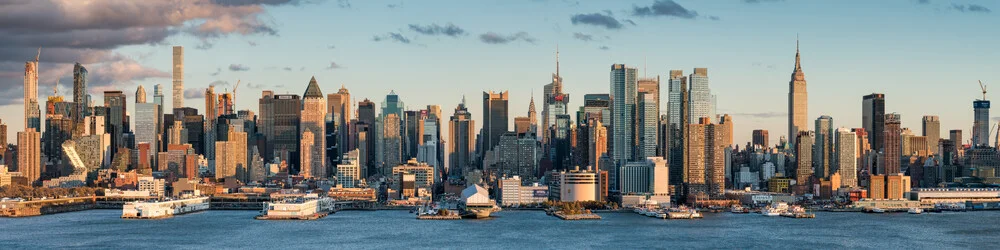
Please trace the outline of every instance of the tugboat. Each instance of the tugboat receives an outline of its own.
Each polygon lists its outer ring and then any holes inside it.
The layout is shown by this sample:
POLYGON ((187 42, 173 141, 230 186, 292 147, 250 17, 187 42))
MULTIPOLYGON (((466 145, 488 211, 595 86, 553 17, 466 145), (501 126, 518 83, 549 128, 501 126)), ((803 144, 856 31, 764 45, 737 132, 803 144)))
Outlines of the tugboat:
POLYGON ((733 213, 741 214, 742 213, 748 213, 749 211, 749 209, 745 208, 740 205, 733 205, 730 210, 733 213))

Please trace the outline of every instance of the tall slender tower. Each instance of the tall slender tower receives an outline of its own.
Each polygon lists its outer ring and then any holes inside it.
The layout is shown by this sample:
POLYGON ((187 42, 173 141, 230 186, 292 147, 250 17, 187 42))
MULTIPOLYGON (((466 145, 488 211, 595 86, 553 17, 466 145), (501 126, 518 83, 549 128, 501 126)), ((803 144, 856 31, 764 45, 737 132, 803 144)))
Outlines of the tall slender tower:
POLYGON ((977 100, 973 102, 974 110, 974 122, 972 132, 972 148, 989 147, 989 143, 990 139, 989 136, 991 128, 990 127, 990 120, 989 111, 991 102, 988 100, 977 100))
POLYGON ((807 84, 804 73, 801 68, 799 48, 797 39, 796 44, 795 67, 789 83, 788 122, 788 129, 789 127, 788 138, 794 138, 797 136, 799 131, 807 130, 808 103, 807 84))
POLYGON ((87 116, 86 112, 87 102, 86 98, 87 92, 86 88, 87 86, 86 80, 88 72, 79 62, 74 65, 73 77, 74 75, 73 86, 73 93, 74 111, 72 115, 74 123, 82 123, 85 116, 87 116))
POLYGON ((173 82, 172 89, 172 108, 174 109, 184 107, 183 100, 183 94, 184 90, 183 83, 183 46, 173 46, 173 57, 172 78, 173 82))
POLYGON ((483 152, 488 151, 493 149, 499 142, 501 134, 508 132, 508 122, 509 124, 508 108, 509 92, 505 91, 497 92, 490 91, 488 92, 483 92, 483 126, 481 138, 483 152))
POLYGON ((933 115, 925 115, 922 119, 922 135, 926 137, 928 149, 929 154, 937 154, 938 152, 939 140, 941 139, 940 130, 940 123, 939 116, 933 115))
POLYGON ((612 123, 611 148, 613 160, 620 166, 632 159, 635 142, 634 140, 635 122, 634 116, 636 108, 637 86, 637 70, 634 68, 630 68, 623 64, 613 64, 610 73, 612 123))
POLYGON ((823 115, 816 119, 815 124, 815 132, 813 152, 812 157, 812 161, 814 168, 814 175, 818 178, 829 178, 832 173, 831 168, 834 164, 833 151, 835 145, 833 140, 836 135, 834 133, 833 118, 829 116, 823 115))
POLYGON ((529 124, 529 130, 532 134, 536 134, 538 133, 537 128, 538 130, 537 116, 534 99, 533 98, 533 94, 530 100, 528 111, 529 124))
POLYGON ((35 61, 29 61, 25 63, 24 86, 24 93, 25 131, 33 129, 37 132, 41 132, 40 125, 40 114, 37 89, 38 87, 38 60, 37 57, 35 61))
POLYGON ((450 127, 448 140, 450 140, 449 161, 448 174, 451 176, 462 176, 466 168, 470 167, 472 154, 475 148, 473 141, 475 139, 473 130, 474 122, 470 113, 465 105, 465 98, 463 97, 462 103, 458 105, 450 119, 450 127))
POLYGON ((548 132, 550 126, 554 125, 554 120, 556 115, 567 114, 563 109, 561 113, 557 110, 553 110, 555 107, 556 97, 562 95, 562 79, 559 73, 559 52, 557 46, 556 51, 556 70, 554 74, 552 74, 552 82, 543 87, 543 100, 542 123, 541 131, 542 137, 542 145, 549 145, 550 136, 548 132))
POLYGON ((879 174, 889 175, 893 175, 901 173, 901 163, 900 159, 902 151, 901 138, 902 129, 901 126, 901 116, 896 113, 884 114, 884 120, 885 128, 883 137, 884 155, 883 165, 879 174))
POLYGON ((885 127, 884 119, 885 115, 885 98, 884 94, 878 93, 871 93, 873 94, 863 96, 862 119, 863 127, 869 136, 868 139, 871 146, 871 150, 878 152, 883 150, 883 139, 885 127))

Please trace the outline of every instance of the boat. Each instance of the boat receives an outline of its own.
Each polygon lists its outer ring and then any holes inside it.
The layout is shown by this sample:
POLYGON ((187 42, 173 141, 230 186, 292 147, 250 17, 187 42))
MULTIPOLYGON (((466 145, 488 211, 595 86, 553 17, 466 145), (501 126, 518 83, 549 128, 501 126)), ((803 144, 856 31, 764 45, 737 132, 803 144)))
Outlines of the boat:
POLYGON ((908 211, 909 214, 921 214, 923 213, 923 209, 915 207, 911 207, 913 208, 909 208, 908 211))
POLYGON ((123 205, 121 218, 128 219, 151 219, 168 218, 177 215, 201 211, 209 209, 209 197, 198 196, 200 197, 193 197, 180 199, 159 201, 141 201, 129 202, 123 205))
POLYGON ((668 209, 666 213, 667 214, 667 218, 672 219, 694 219, 703 218, 702 214, 695 209, 688 208, 684 206, 680 206, 682 207, 668 209))
POLYGON ((462 198, 459 205, 461 218, 481 219, 490 217, 490 214, 499 210, 499 208, 494 200, 489 199, 488 191, 484 188, 478 185, 473 185, 462 191, 462 198))
POLYGON ((302 197, 292 197, 266 203, 260 214, 254 218, 261 220, 313 220, 325 217, 330 213, 335 212, 335 206, 332 198, 326 197, 321 198, 314 194, 310 194, 302 197))
POLYGON ((781 216, 791 218, 815 218, 815 214, 811 214, 806 212, 806 211, 803 207, 796 205, 795 206, 788 207, 790 208, 785 212, 781 213, 781 216))
POLYGON ((886 210, 879 208, 875 207, 877 208, 873 208, 872 207, 871 212, 876 213, 885 213, 886 211, 886 210))
POLYGON ((730 210, 733 213, 749 213, 749 209, 747 208, 745 208, 740 205, 733 205, 730 210))
POLYGON ((788 207, 787 203, 781 202, 780 202, 773 204, 769 205, 763 209, 761 210, 761 214, 765 216, 773 217, 775 216, 779 216, 783 213, 787 212, 789 207, 788 207))

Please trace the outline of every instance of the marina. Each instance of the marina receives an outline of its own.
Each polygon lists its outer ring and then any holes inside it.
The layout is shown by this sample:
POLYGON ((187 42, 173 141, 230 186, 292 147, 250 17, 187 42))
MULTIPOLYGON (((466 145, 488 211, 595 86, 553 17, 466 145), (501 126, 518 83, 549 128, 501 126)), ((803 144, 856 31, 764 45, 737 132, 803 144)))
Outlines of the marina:
POLYGON ((174 200, 154 201, 143 201, 129 202, 124 205, 122 211, 121 218, 126 219, 157 219, 173 217, 173 216, 207 210, 209 209, 209 197, 193 197, 174 200))

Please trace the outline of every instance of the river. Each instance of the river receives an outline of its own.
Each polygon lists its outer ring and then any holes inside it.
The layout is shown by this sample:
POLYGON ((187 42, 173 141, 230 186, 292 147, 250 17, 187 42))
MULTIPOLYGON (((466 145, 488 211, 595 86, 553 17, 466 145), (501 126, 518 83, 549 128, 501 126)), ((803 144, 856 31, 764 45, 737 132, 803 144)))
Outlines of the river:
POLYGON ((914 215, 902 214, 818 213, 816 219, 794 219, 779 217, 767 217, 756 214, 707 213, 702 220, 660 220, 629 213, 602 213, 603 221, 563 221, 538 211, 503 211, 486 220, 430 221, 417 220, 408 211, 343 211, 315 221, 269 221, 253 220, 256 211, 207 211, 159 220, 122 220, 119 210, 89 210, 27 218, 0 218, 0 249, 92 248, 97 249, 134 249, 139 248, 228 249, 232 248, 283 249, 323 248, 328 249, 559 249, 647 249, 652 248, 709 249, 915 249, 994 248, 1000 240, 1000 211, 960 212, 914 215))

